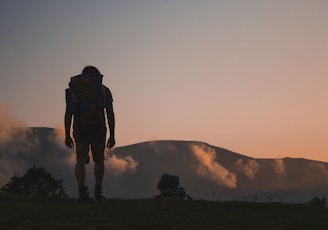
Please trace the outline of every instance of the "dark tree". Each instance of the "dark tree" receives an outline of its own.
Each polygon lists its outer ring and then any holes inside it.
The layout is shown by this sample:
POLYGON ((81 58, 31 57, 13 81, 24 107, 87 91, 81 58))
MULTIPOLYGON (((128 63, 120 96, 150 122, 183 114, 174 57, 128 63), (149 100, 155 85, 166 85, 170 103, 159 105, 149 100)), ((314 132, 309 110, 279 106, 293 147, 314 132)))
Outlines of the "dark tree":
POLYGON ((32 167, 27 171, 23 177, 17 177, 15 176, 11 178, 7 184, 0 189, 1 194, 10 194, 31 196, 38 197, 54 197, 63 198, 68 197, 63 187, 63 180, 57 180, 49 173, 43 168, 32 167))

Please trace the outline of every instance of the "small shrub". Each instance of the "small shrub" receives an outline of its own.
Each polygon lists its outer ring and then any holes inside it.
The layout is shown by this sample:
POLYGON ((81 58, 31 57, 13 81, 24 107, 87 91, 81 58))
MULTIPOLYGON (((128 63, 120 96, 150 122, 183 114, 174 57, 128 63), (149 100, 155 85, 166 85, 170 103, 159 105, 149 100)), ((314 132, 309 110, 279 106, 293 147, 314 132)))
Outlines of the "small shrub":
POLYGON ((13 176, 7 184, 0 189, 0 194, 5 195, 20 195, 36 197, 48 197, 65 198, 68 196, 64 190, 63 185, 63 180, 57 180, 49 173, 43 168, 32 167, 27 171, 23 177, 19 177, 13 176))
POLYGON ((314 206, 325 207, 326 203, 326 198, 324 197, 320 199, 319 197, 315 195, 309 203, 310 206, 314 206))

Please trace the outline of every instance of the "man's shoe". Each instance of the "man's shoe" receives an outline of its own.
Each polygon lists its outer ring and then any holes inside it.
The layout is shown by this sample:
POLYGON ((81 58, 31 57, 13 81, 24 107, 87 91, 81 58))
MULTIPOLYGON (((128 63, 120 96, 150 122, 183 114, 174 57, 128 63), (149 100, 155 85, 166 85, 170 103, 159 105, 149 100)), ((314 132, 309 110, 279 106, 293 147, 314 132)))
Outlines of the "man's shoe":
POLYGON ((102 195, 102 186, 100 185, 95 185, 95 200, 98 201, 104 200, 106 199, 105 196, 102 195))
POLYGON ((84 186, 80 186, 82 187, 79 187, 79 202, 82 203, 91 203, 95 201, 91 198, 90 198, 88 190, 88 187, 84 186))

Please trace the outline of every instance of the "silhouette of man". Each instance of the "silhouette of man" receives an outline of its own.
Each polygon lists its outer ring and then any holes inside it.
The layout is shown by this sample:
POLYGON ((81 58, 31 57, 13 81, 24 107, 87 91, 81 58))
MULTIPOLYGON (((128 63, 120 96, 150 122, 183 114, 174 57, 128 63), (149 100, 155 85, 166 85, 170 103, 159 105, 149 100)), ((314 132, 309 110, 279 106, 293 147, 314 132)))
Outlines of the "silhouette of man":
POLYGON ((109 149, 115 145, 115 120, 112 101, 113 103, 112 95, 109 89, 102 84, 102 75, 96 67, 92 66, 86 66, 80 75, 71 78, 68 89, 66 89, 66 101, 65 124, 65 145, 70 148, 76 147, 76 156, 75 175, 79 189, 79 201, 88 201, 92 200, 89 196, 88 188, 85 184, 86 173, 85 164, 89 164, 89 150, 91 147, 92 158, 95 164, 94 169, 95 185, 94 196, 96 200, 103 199, 102 190, 102 185, 105 168, 104 163, 104 156, 105 144, 109 149), (106 116, 109 129, 109 138, 106 144, 106 135, 107 131, 106 120, 106 116), (71 130, 73 120, 73 134, 74 142, 71 136, 71 130))

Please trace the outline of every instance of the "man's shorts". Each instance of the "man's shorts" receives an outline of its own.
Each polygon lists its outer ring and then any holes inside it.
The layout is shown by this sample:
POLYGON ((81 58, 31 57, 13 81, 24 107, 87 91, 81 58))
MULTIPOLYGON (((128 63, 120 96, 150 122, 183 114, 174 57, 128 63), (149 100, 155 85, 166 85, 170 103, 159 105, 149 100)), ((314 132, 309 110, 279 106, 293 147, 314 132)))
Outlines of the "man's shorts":
POLYGON ((80 140, 78 140, 77 139, 76 144, 77 162, 83 161, 82 162, 88 163, 89 159, 89 152, 91 148, 91 150, 93 161, 96 163, 105 161, 104 160, 104 155, 105 145, 105 141, 96 141, 88 142, 80 140))

